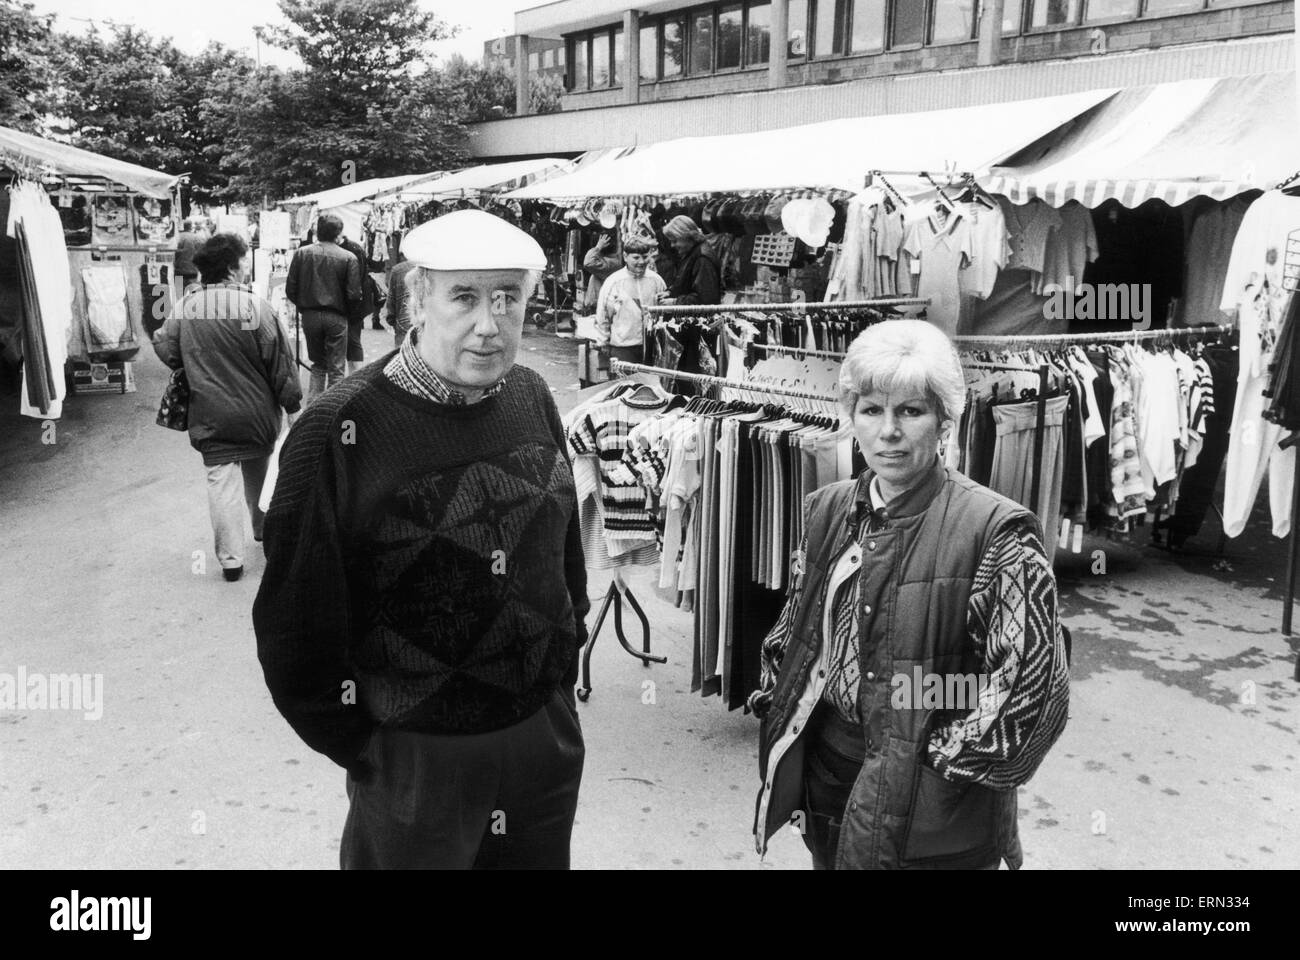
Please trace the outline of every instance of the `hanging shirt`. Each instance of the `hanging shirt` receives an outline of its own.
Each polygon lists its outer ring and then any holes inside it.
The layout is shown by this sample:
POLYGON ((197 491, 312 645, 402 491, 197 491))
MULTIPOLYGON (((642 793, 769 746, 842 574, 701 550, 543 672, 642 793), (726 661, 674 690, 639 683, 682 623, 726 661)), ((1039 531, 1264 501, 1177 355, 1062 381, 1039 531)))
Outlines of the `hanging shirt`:
POLYGON ((1224 287, 1235 239, 1251 201, 1239 197, 1225 203, 1215 203, 1195 218, 1191 226, 1186 246, 1183 294, 1179 307, 1179 324, 1188 326, 1221 323, 1224 319, 1220 306, 1223 299, 1224 287))
POLYGON ((1044 266, 1035 288, 1034 293, 1043 294, 1047 285, 1054 284, 1063 290, 1073 291, 1083 280, 1087 264, 1096 260, 1099 254, 1098 243, 1091 212, 1076 201, 1070 201, 1057 212, 1061 223, 1054 231, 1049 232, 1044 252, 1044 266))
POLYGON ((962 294, 984 299, 992 292, 1000 270, 1007 264, 1010 249, 1005 218, 1000 207, 990 208, 977 202, 960 205, 960 212, 970 225, 972 253, 970 268, 959 273, 959 286, 962 294))
POLYGON ((1014 205, 1004 197, 998 197, 1004 215, 1009 237, 1010 252, 1006 266, 1010 269, 1025 269, 1043 272, 1047 244, 1051 233, 1063 224, 1058 211, 1036 198, 1026 205, 1014 205))
POLYGON ((919 258, 921 270, 917 296, 930 299, 926 313, 927 319, 950 336, 956 334, 960 308, 960 294, 959 273, 971 265, 972 257, 971 228, 966 218, 953 212, 941 226, 934 214, 914 223, 904 249, 913 258, 919 258))

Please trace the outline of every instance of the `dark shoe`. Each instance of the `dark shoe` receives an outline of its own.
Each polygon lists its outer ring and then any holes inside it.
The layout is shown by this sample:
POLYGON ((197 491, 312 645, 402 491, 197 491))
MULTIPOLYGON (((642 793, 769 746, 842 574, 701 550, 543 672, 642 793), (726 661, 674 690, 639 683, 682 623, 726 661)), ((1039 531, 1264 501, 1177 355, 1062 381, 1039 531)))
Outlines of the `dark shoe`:
POLYGON ((241 578, 243 571, 242 565, 234 568, 223 568, 222 572, 224 579, 228 582, 236 582, 241 578))

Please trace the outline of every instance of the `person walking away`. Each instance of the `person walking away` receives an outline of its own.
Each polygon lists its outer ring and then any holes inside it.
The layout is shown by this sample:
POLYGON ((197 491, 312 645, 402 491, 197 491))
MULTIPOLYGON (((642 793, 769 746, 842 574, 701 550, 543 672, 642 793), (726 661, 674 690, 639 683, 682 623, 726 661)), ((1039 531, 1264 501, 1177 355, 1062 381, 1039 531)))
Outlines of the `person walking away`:
POLYGON ((690 217, 680 215, 673 218, 663 229, 678 259, 677 270, 665 304, 688 305, 721 303, 722 291, 720 268, 705 241, 704 234, 690 217))
POLYGON ((762 719, 759 754, 760 791, 754 829, 760 853, 779 828, 797 821, 816 869, 996 869, 1001 861, 1017 870, 1023 859, 1017 828, 1017 788, 1029 780, 1067 724, 1068 668, 1052 567, 1035 514, 944 465, 941 452, 965 406, 965 384, 957 352, 943 331, 923 320, 897 320, 871 326, 850 345, 840 375, 841 404, 868 466, 858 479, 828 485, 804 499, 805 537, 799 553, 801 570, 779 621, 762 645, 762 683, 748 705, 762 719))
POLYGON ((182 296, 190 286, 199 282, 200 273, 194 262, 194 256, 209 237, 200 219, 191 217, 184 220, 182 232, 177 236, 177 244, 174 262, 174 273, 181 283, 179 292, 182 296))
POLYGON ((339 851, 342 868, 566 868, 585 750, 573 693, 589 607, 576 494, 562 423, 549 387, 536 372, 515 363, 528 299, 546 260, 533 238, 489 213, 471 210, 450 213, 410 231, 402 250, 416 266, 408 280, 413 326, 400 351, 350 377, 308 407, 285 441, 265 530, 268 567, 252 612, 260 662, 275 704, 304 742, 346 769, 350 805, 339 851))
POLYGON ((651 267, 657 246, 652 237, 636 235, 625 241, 622 247, 626 266, 610 275, 603 284, 598 299, 596 313, 597 347, 608 352, 611 358, 636 363, 644 363, 644 308, 658 303, 667 295, 667 285, 651 267))
POLYGON ((330 386, 344 378, 348 346, 348 319, 354 306, 362 297, 361 269, 356 257, 338 244, 343 228, 342 220, 334 214, 324 214, 316 221, 316 241, 295 251, 286 280, 286 298, 298 308, 311 368, 307 398, 309 403, 330 386))
POLYGON ((390 278, 386 308, 386 319, 394 334, 395 347, 401 347, 411 327, 410 300, 408 290, 408 278, 415 269, 417 265, 398 252, 399 261, 394 265, 390 278))
POLYGON ((269 461, 281 427, 281 410, 295 419, 302 399, 295 358, 273 308, 243 282, 250 266, 249 247, 239 236, 219 234, 206 241, 193 258, 203 280, 181 299, 152 339, 156 354, 170 369, 184 369, 191 389, 188 430, 192 446, 202 455, 207 474, 207 489, 217 557, 227 582, 240 580, 245 560, 247 516, 251 517, 254 540, 262 540, 263 517, 258 504, 269 461))
POLYGON ((356 372, 364 362, 364 352, 361 336, 365 326, 366 318, 375 312, 377 289, 368 269, 368 262, 366 254, 362 247, 350 238, 343 236, 339 241, 340 246, 357 259, 361 275, 362 295, 359 301, 353 302, 349 310, 347 350, 347 374, 350 375, 356 372))

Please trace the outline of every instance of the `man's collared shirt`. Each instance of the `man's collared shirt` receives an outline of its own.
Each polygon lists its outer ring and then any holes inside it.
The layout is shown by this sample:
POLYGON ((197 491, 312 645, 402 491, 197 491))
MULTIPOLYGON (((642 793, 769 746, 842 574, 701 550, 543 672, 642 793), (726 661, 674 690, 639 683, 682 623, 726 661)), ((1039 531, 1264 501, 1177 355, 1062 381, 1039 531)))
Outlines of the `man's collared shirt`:
MULTIPOLYGON (((385 367, 384 372, 387 377, 404 390, 418 397, 451 406, 465 406, 469 402, 463 392, 452 387, 433 371, 421 354, 418 348, 419 329, 411 328, 402 346, 385 367)), ((484 390, 482 400, 494 396, 500 392, 505 382, 503 378, 484 390)))

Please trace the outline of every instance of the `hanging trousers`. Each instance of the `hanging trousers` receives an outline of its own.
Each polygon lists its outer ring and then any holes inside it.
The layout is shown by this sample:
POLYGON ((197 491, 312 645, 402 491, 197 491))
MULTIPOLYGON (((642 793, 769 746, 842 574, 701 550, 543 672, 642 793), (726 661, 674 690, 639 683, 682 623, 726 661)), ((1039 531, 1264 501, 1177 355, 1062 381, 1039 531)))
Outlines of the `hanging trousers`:
POLYGON ((349 775, 346 784, 350 805, 341 840, 340 859, 342 869, 569 869, 570 843, 586 749, 576 711, 562 692, 557 691, 545 706, 526 719, 503 730, 471 735, 438 735, 379 728, 361 754, 370 774, 360 781, 349 775))
POLYGON ((1064 424, 1068 396, 1050 397, 1046 402, 1038 503, 1031 504, 1034 470, 1033 466, 1038 402, 1034 401, 992 407, 996 428, 996 441, 989 487, 1033 510, 1039 519, 1046 541, 1050 543, 1059 521, 1065 456, 1064 443, 1064 424))
POLYGON ((1295 456, 1295 448, 1279 449, 1278 444, 1287 432, 1280 426, 1262 419, 1269 401, 1262 393, 1268 381, 1267 375, 1257 375, 1244 368, 1239 372, 1239 381, 1232 421, 1225 477, 1224 529, 1228 537, 1236 537, 1243 532, 1264 478, 1268 476, 1269 500, 1274 537, 1286 537, 1290 530, 1290 515, 1295 456))
POLYGON ((251 518, 254 537, 261 540, 264 515, 258 505, 270 460, 269 456, 206 467, 209 508, 214 535, 216 555, 223 570, 243 566, 246 548, 247 518, 251 518))
POLYGON ((1176 513, 1169 524, 1170 544, 1176 547, 1199 532, 1213 499, 1229 443, 1228 424, 1232 421, 1235 408, 1235 393, 1238 374, 1238 354, 1230 349, 1208 348, 1204 355, 1212 375, 1215 410, 1207 419, 1204 443, 1195 463, 1186 470, 1181 481, 1176 513))

